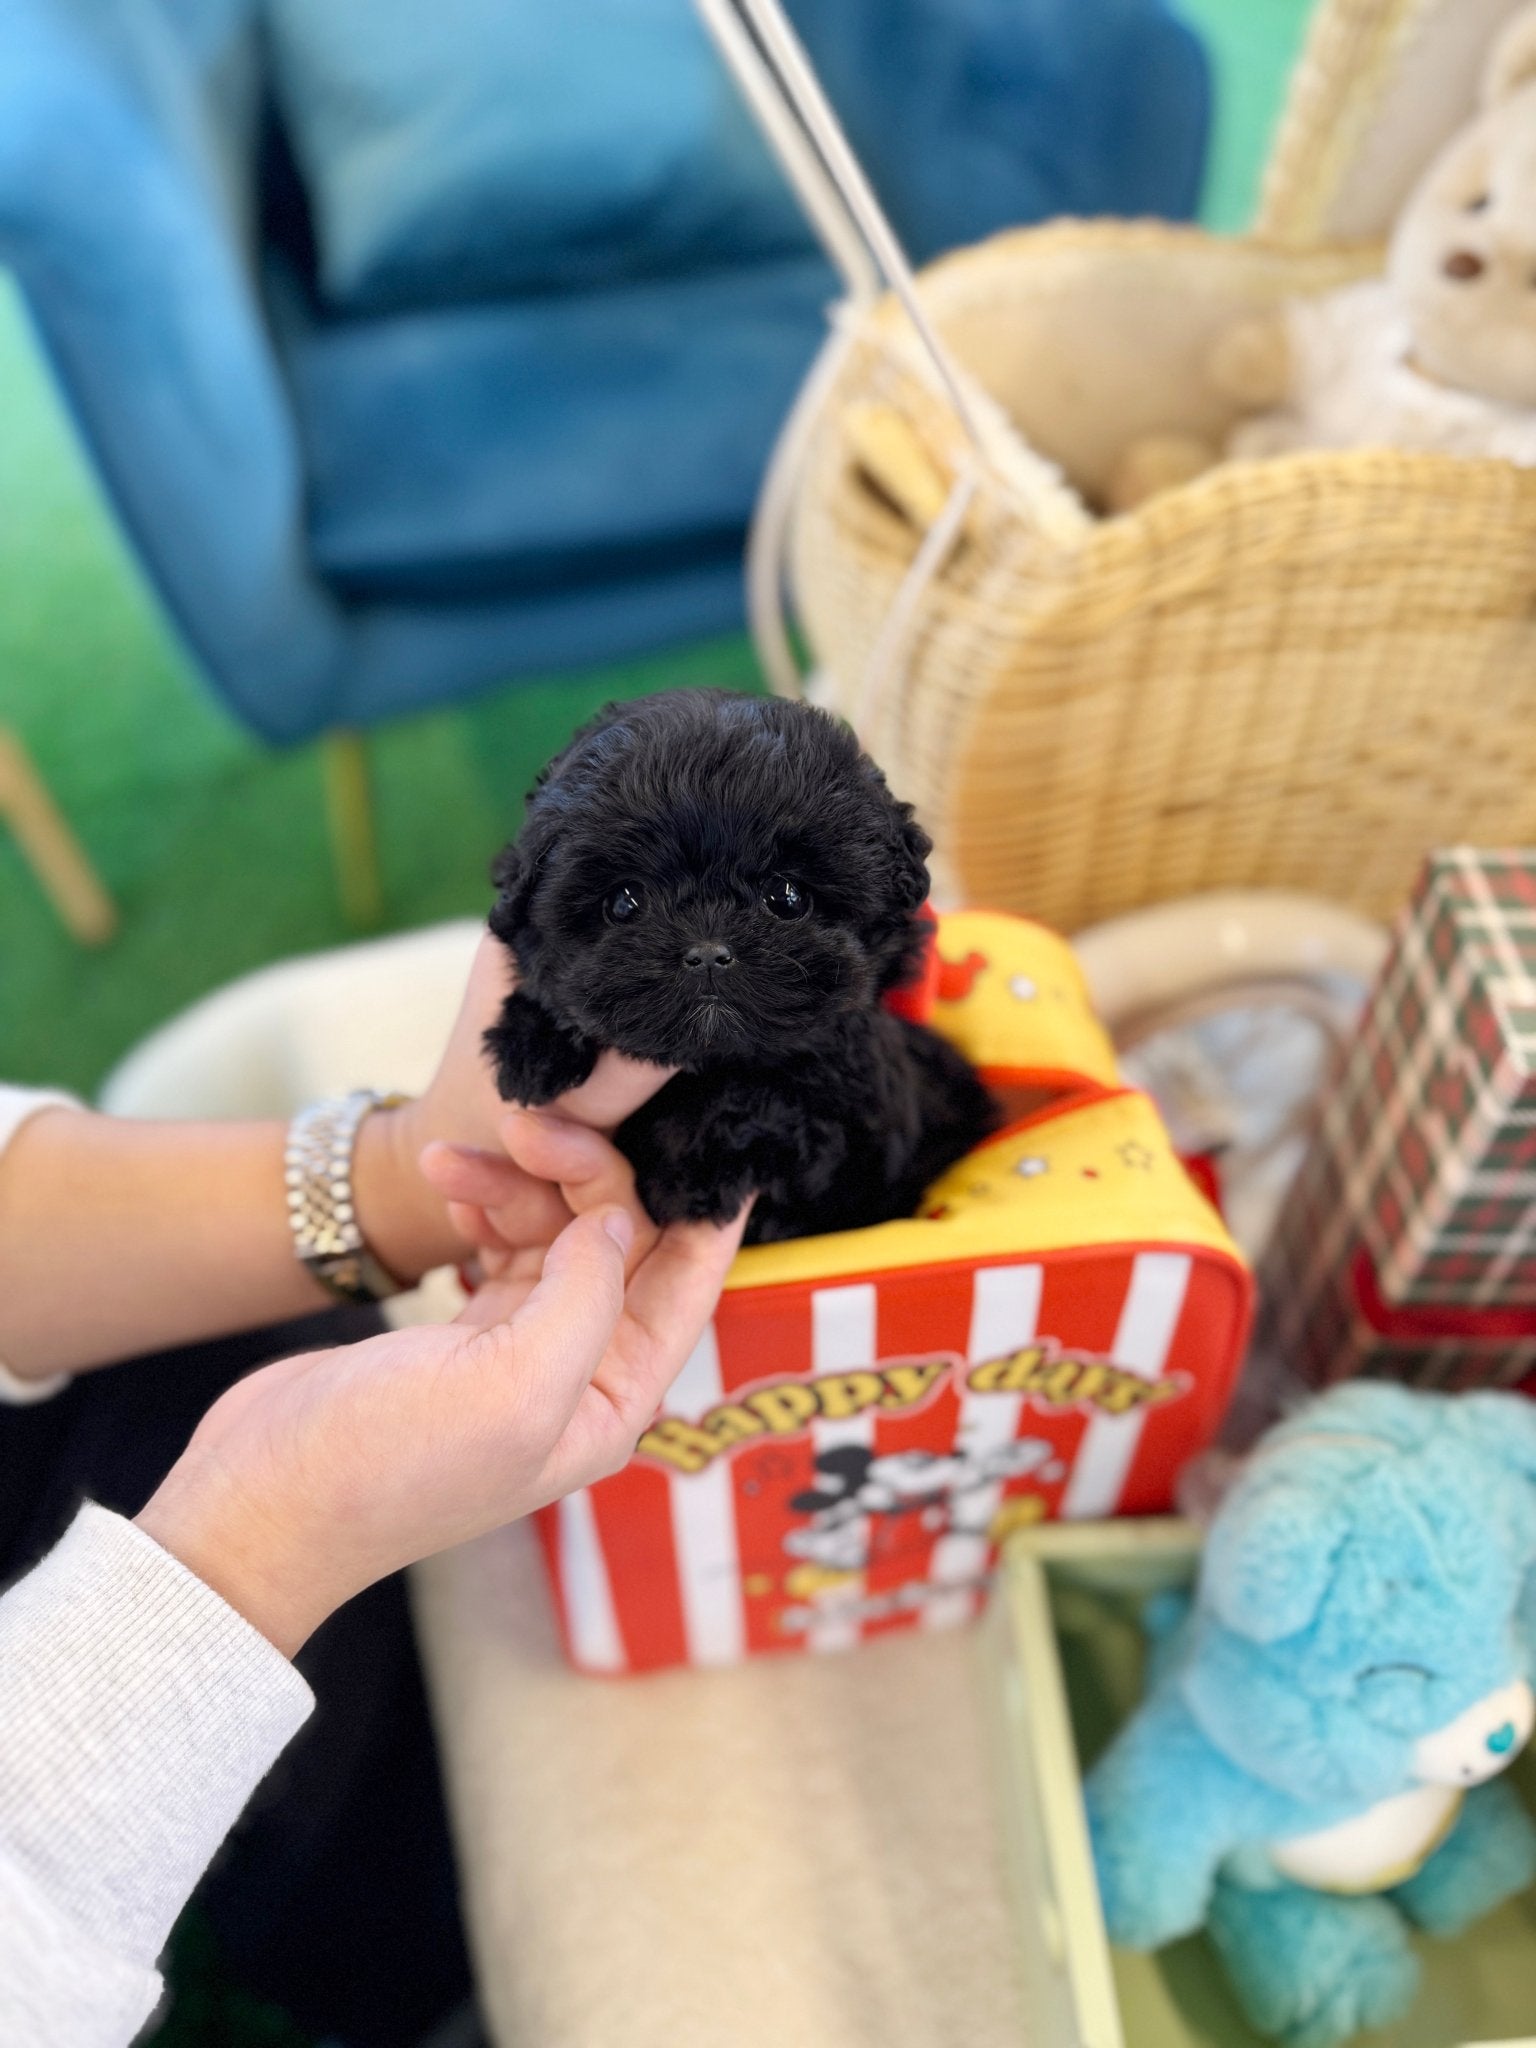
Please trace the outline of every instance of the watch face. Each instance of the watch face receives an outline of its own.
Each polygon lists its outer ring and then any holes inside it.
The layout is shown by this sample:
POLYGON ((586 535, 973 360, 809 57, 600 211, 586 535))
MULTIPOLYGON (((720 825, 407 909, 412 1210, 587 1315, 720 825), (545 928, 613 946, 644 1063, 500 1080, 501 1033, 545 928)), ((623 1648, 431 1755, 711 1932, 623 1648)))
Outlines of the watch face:
POLYGON ((360 1256, 356 1252, 327 1257, 322 1263, 323 1269, 321 1277, 332 1290, 351 1300, 365 1300, 374 1298, 366 1284, 360 1256))
POLYGON ((344 1301, 361 1304, 376 1303, 402 1291, 402 1286, 364 1246, 348 1252, 308 1258, 304 1262, 323 1286, 344 1301))

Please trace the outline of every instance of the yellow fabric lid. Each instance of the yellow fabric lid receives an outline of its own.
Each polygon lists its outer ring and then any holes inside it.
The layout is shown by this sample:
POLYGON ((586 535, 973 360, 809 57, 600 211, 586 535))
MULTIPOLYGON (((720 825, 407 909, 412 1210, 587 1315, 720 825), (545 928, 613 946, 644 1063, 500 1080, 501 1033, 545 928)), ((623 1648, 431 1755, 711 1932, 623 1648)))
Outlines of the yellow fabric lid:
POLYGON ((748 1248, 739 1255, 726 1282, 728 1290, 809 1282, 930 1265, 979 1262, 1110 1245, 1178 1245, 1205 1248, 1243 1263, 1220 1219, 1179 1162, 1155 1106, 1147 1097, 1120 1088, 1113 1047, 1091 1008, 1083 972, 1065 941, 1043 927, 1002 913, 965 911, 938 919, 939 989, 931 1024, 979 1067, 995 1073, 1038 1073, 1080 1083, 1074 1095, 1004 1131, 961 1161, 929 1189, 921 1215, 864 1229, 748 1248))

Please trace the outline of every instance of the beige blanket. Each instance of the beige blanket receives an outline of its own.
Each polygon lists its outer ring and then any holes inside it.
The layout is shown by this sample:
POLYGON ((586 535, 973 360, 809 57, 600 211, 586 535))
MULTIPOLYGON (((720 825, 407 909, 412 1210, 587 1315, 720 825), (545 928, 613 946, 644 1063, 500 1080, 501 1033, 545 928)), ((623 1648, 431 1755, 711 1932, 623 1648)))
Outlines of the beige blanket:
POLYGON ((574 1676, 561 1665, 532 1532, 522 1527, 431 1562, 415 1574, 415 1602, 449 1787, 471 1936, 488 2025, 498 2048, 991 2048, 1022 2048, 1030 2036, 1011 1943, 980 1692, 978 1642, 970 1632, 890 1638, 845 1657, 788 1657, 721 1672, 686 1672, 612 1682, 574 1676))

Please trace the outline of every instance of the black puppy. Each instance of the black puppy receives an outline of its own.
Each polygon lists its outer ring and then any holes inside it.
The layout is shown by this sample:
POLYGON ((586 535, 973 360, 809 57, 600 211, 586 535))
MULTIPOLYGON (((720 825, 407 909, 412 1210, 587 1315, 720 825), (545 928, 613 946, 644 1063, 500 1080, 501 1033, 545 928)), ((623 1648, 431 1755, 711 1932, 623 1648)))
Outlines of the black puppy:
POLYGON ((689 689, 609 707, 547 768, 530 797, 523 830, 494 868, 500 894, 489 923, 514 954, 521 982, 486 1039, 504 1098, 537 1105, 584 1081, 603 1047, 682 1070, 616 1134, 655 1220, 728 1219, 756 1192, 748 1238, 756 1242, 855 1227, 912 1214, 928 1184, 995 1127, 995 1109, 970 1066, 937 1035, 888 1013, 881 998, 911 978, 925 945, 928 839, 847 730, 819 710, 780 700, 689 689))

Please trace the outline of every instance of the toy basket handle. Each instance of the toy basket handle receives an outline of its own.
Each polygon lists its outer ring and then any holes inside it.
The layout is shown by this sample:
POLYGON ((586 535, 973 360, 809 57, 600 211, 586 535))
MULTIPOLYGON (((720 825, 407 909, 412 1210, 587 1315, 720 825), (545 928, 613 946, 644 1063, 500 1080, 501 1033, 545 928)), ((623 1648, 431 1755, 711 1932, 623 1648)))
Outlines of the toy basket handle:
POLYGON ((803 685, 785 616, 784 569, 790 515, 812 429, 857 332, 857 314, 868 310, 885 289, 894 294, 908 316, 934 380, 953 410, 973 450, 921 544, 862 680, 853 722, 863 734, 899 661, 922 595, 960 532, 986 454, 960 369, 923 307, 911 264, 863 171, 779 0, 695 0, 696 8, 846 287, 847 302, 787 421, 769 464, 753 521, 747 560, 748 606, 754 641, 771 685, 782 694, 799 695, 803 685))
POLYGON ((853 304, 866 307, 887 288, 905 309, 937 380, 978 454, 983 448, 957 365, 922 306, 912 267, 868 180, 779 0, 696 0, 697 8, 827 253, 841 274, 853 304))

